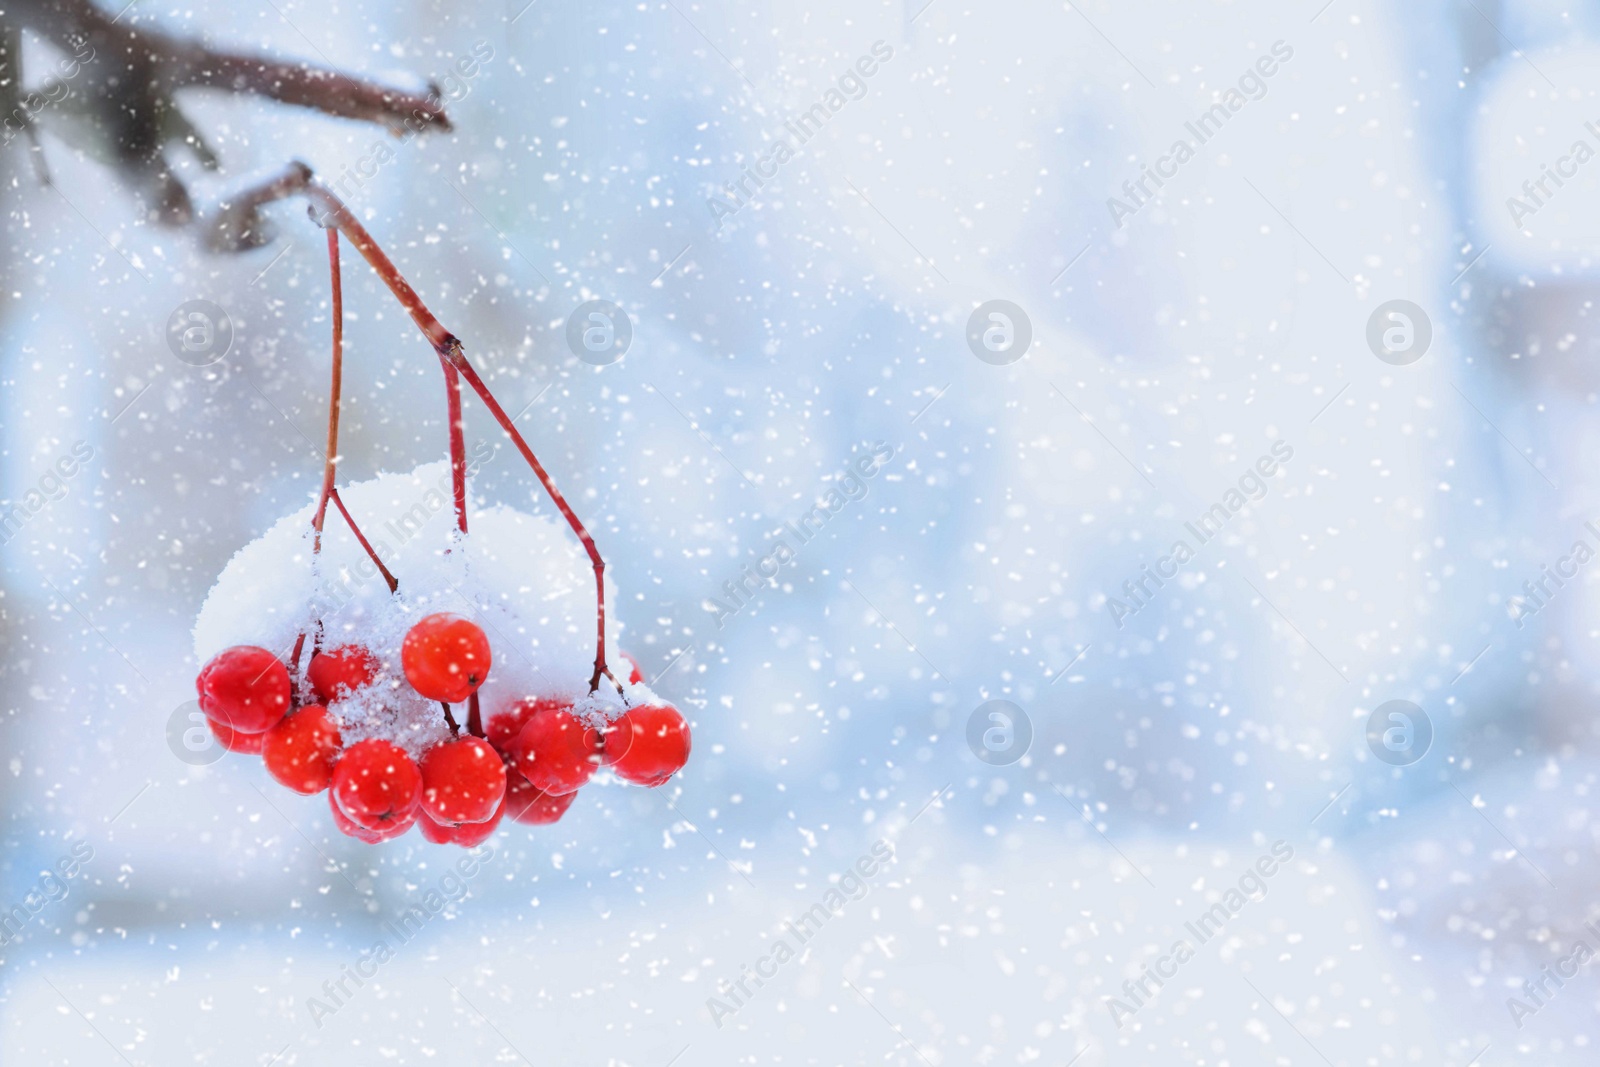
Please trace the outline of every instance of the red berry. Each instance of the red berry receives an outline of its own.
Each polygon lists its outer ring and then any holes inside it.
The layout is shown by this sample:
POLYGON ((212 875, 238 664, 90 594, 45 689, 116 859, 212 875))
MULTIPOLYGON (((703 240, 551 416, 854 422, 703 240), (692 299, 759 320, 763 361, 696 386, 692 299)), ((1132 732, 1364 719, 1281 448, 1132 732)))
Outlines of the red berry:
POLYGON ((568 708, 570 704, 555 698, 526 697, 488 719, 485 725, 485 733, 488 741, 500 753, 505 754, 526 723, 535 713, 544 708, 559 709, 568 708))
POLYGON ((600 741, 598 733, 575 717, 568 708, 547 708, 536 710, 511 745, 508 754, 516 767, 531 784, 543 792, 563 796, 576 790, 589 780, 599 763, 600 741))
POLYGON ((691 747, 690 730, 682 715, 670 705, 654 704, 633 707, 623 714, 604 734, 604 745, 613 773, 626 781, 649 787, 660 786, 687 763, 691 747))
POLYGON ((313 654, 307 668, 307 677, 318 700, 324 703, 331 702, 372 683, 381 664, 368 649, 358 645, 344 645, 332 650, 313 654))
POLYGON ((339 807, 330 791, 330 807, 336 827, 343 833, 369 844, 376 844, 402 835, 418 821, 415 814, 405 819, 396 821, 388 828, 381 830, 370 830, 352 821, 339 807))
POLYGON ((448 844, 452 842, 451 835, 456 828, 444 826, 435 823, 424 813, 420 813, 417 819, 417 826, 422 837, 431 843, 438 844, 448 844))
POLYGON ((380 843, 384 841, 395 839, 402 836, 410 830, 419 820, 418 814, 414 811, 412 815, 403 820, 397 821, 387 828, 373 833, 377 840, 370 843, 380 843))
POLYGON ((536 788, 514 769, 508 771, 508 779, 505 803, 506 816, 517 822, 530 825, 546 825, 557 822, 577 798, 578 792, 574 791, 558 796, 549 795, 536 788))
POLYGON ((424 809, 418 816, 417 824, 423 837, 429 841, 438 844, 455 844, 469 848, 475 847, 489 838, 497 828, 505 809, 504 798, 488 820, 477 823, 470 823, 453 826, 442 825, 433 821, 424 809))
POLYGON ((330 807, 336 828, 347 836, 374 843, 375 839, 372 831, 367 830, 353 822, 340 809, 330 791, 330 807))
POLYGON ((630 665, 631 669, 628 679, 629 684, 636 684, 643 681, 643 674, 642 669, 636 657, 625 651, 621 653, 622 658, 630 665))
POLYGON ((228 751, 243 754, 261 754, 265 734, 244 734, 214 720, 207 719, 208 726, 220 744, 228 751))
POLYGON ((333 802, 356 824, 370 830, 387 830, 397 823, 413 820, 419 805, 422 791, 421 775, 415 762, 397 745, 378 739, 367 739, 350 746, 335 765, 332 781, 333 802))
POLYGON ((329 787, 342 743, 340 732, 326 708, 320 705, 309 705, 286 717, 264 735, 263 754, 266 769, 279 783, 302 795, 312 795, 329 787))
POLYGON ((437 613, 425 617, 412 626, 403 641, 401 655, 404 673, 415 690, 426 698, 451 703, 463 702, 482 684, 491 666, 491 652, 489 643, 481 628, 464 617, 448 613, 437 613))
POLYGON ((268 650, 254 646, 235 646, 217 654, 201 671, 196 682, 201 709, 207 717, 238 732, 252 734, 262 733, 275 724, 289 710, 291 691, 287 667, 268 650))
POLYGON ((482 823, 495 815, 504 797, 506 785, 506 768, 499 754, 487 741, 472 736, 464 736, 437 745, 424 754, 420 764, 423 788, 421 805, 425 815, 435 823, 446 825, 482 823))

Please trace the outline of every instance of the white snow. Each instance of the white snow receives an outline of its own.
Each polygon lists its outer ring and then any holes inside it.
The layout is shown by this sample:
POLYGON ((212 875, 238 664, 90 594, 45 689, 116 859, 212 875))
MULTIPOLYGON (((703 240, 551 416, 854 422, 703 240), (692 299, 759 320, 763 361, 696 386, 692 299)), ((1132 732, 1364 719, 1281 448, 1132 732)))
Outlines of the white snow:
MULTIPOLYGON (((408 627, 427 614, 446 610, 475 620, 491 640, 492 667, 480 694, 484 719, 527 696, 586 699, 594 655, 595 613, 593 568, 582 546, 565 524, 498 505, 470 511, 466 536, 455 531, 448 463, 442 461, 339 488, 342 500, 400 586, 393 596, 335 506, 329 505, 320 555, 314 557, 311 531, 314 503, 282 519, 234 555, 208 595, 194 628, 195 654, 201 664, 231 645, 252 644, 268 648, 287 660, 300 634, 324 628, 323 648, 360 642, 383 664, 375 683, 330 706, 347 744, 373 736, 391 740, 415 755, 449 735, 439 703, 422 698, 404 681, 399 650, 408 627)), ((613 718, 623 708, 609 683, 583 704, 590 717, 613 718)), ((608 658, 626 672, 614 610, 608 619, 608 658)), ((646 686, 628 686, 630 703, 654 698, 646 686)), ((464 727, 467 707, 459 704, 452 712, 464 727)), ((608 604, 616 604, 614 584, 607 580, 608 604)), ((310 636, 301 669, 309 659, 310 636)))

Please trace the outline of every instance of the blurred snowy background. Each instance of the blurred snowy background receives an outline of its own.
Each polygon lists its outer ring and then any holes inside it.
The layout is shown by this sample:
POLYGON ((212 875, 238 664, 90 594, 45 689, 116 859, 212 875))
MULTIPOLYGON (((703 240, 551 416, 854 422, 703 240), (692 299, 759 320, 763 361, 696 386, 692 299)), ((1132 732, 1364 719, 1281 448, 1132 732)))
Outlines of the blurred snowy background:
MULTIPOLYGON (((39 120, 52 186, 41 186, 21 136, 5 149, 3 507, 27 512, 4 541, 4 909, 29 904, 0 949, 0 1061, 21 1064, 593 1063, 598 1064, 1592 1064, 1599 1039, 1594 964, 1544 986, 1600 919, 1597 592, 1600 486, 1581 458, 1596 449, 1600 198, 1600 128, 1600 4, 1471 0, 802 3, 205 3, 136 6, 125 20, 417 86, 489 51, 450 109, 456 131, 392 143, 375 127, 216 91, 181 97, 222 163, 211 174, 179 143, 167 155, 204 209, 297 156, 331 179, 392 146, 349 200, 479 365, 597 535, 618 584, 625 644, 695 725, 691 765, 663 791, 592 784, 555 827, 507 826, 462 896, 324 1019, 308 1008, 460 855, 410 837, 374 849, 337 835, 321 799, 290 796, 245 756, 192 767, 168 748, 168 717, 194 695, 190 627, 216 574, 239 547, 312 497, 319 475, 329 305, 322 238, 297 203, 272 208, 279 239, 247 255, 213 256, 188 232, 155 227, 62 105, 39 120), (720 622, 710 601, 879 441, 895 458, 750 605, 720 622), (880 838, 897 858, 731 1017, 709 1007, 880 838), (1293 451, 1266 488, 1120 626, 1111 604, 1279 441, 1293 451), (1112 1004, 1279 840, 1295 858, 1129 1018, 1112 1004), (876 70, 735 214, 711 207, 866 55, 876 70), (1275 70, 1155 193, 1124 192, 1266 55, 1275 70), (167 317, 189 299, 221 305, 236 333, 221 362, 190 367, 165 345, 167 317), (634 334, 625 359, 596 368, 567 348, 567 316, 591 298, 625 308, 634 334), (967 745, 968 717, 990 698, 1025 708, 1034 736, 1020 762, 987 765, 967 745), (1394 698, 1423 708, 1433 739, 1420 760, 1393 766, 1368 745, 1367 717, 1394 698), (1395 366, 1368 347, 1368 319, 1389 300, 1412 301, 1432 325, 1422 358, 1395 366), (996 298, 1023 309, 1033 342, 1006 366, 974 357, 967 319, 996 298), (62 883, 41 878, 86 843, 93 855, 62 883)), ((385 291, 347 254, 346 479, 439 459, 446 448, 436 362, 385 291)), ((478 404, 467 403, 468 440, 494 447, 473 492, 549 514, 544 498, 478 404)), ((24 34, 30 85, 64 55, 24 34)))

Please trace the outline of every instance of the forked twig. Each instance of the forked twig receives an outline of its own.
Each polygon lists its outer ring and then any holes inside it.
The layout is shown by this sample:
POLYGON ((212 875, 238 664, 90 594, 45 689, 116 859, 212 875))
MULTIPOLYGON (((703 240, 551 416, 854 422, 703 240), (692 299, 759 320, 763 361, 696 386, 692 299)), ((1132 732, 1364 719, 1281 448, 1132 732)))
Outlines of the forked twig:
POLYGON ((322 226, 337 229, 356 249, 395 296, 443 362, 451 398, 452 467, 457 496, 458 520, 465 530, 464 466, 456 437, 462 432, 458 415, 459 391, 454 374, 466 380, 524 458, 587 552, 595 573, 597 613, 596 654, 589 692, 596 691, 603 676, 621 691, 622 687, 607 665, 606 652, 604 561, 588 531, 512 421, 466 357, 459 339, 443 326, 390 259, 337 194, 316 180, 310 167, 296 160, 274 177, 248 189, 223 205, 211 224, 212 233, 249 234, 262 232, 260 209, 271 202, 302 195, 312 204, 312 217, 322 226))

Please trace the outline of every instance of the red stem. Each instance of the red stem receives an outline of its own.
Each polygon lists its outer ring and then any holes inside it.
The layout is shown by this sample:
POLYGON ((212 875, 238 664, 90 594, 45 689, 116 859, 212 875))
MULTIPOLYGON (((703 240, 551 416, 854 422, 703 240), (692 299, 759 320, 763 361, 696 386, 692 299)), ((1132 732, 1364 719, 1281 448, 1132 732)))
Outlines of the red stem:
POLYGON ((605 611, 604 562, 591 536, 516 428, 513 422, 457 347, 460 372, 511 439, 542 484, 585 548, 593 565, 597 593, 597 653, 589 691, 595 692, 602 674, 622 689, 608 668, 605 653, 605 611))
POLYGON ((294 161, 275 177, 243 192, 225 204, 212 222, 213 232, 260 232, 259 208, 266 204, 298 195, 305 196, 322 214, 315 221, 326 228, 336 228, 355 248, 395 296, 437 352, 444 356, 460 344, 428 310, 418 295, 366 230, 331 189, 315 180, 311 168, 302 162, 294 161))
POLYGON ((338 231, 330 228, 327 232, 328 253, 331 277, 331 307, 332 329, 331 381, 326 451, 322 487, 312 525, 315 532, 313 553, 319 553, 327 506, 335 486, 342 385, 342 291, 338 231))
POLYGON ((315 531, 314 554, 320 552, 321 536, 324 528, 327 505, 330 499, 335 503, 352 532, 384 577, 392 594, 399 583, 377 555, 337 493, 336 484, 336 468, 338 453, 338 435, 342 401, 342 288, 338 231, 331 228, 326 230, 331 274, 331 310, 333 326, 331 383, 326 455, 322 489, 313 523, 315 531))
POLYGON ((467 511, 466 466, 460 380, 459 373, 451 363, 441 356, 447 391, 447 414, 449 425, 449 443, 454 501, 458 527, 463 534, 467 531, 467 511))
POLYGON ((392 593, 397 592, 398 582, 394 575, 388 570, 363 533, 342 501, 336 489, 332 489, 330 496, 355 537, 379 570, 392 593))
POLYGON ((295 708, 299 707, 299 663, 305 641, 306 636, 303 631, 298 637, 293 649, 289 666, 291 685, 291 701, 295 708))
MULTIPOLYGON (((342 380, 342 285, 337 231, 329 229, 327 235, 331 282, 331 314, 332 328, 331 383, 327 438, 322 486, 312 524, 314 532, 313 557, 317 558, 320 554, 327 504, 334 491, 336 475, 337 444, 342 380)), ((297 639, 291 663, 291 693, 298 693, 298 667, 306 636, 303 632, 297 639)), ((315 647, 320 645, 321 631, 319 622, 315 647)))
POLYGON ((486 737, 481 720, 479 696, 478 691, 474 690, 469 697, 468 710, 468 733, 475 737, 482 738, 486 737))
POLYGON ((438 321, 376 242, 333 191, 315 180, 309 166, 297 160, 279 175, 241 194, 225 207, 213 224, 219 232, 253 232, 259 227, 258 210, 264 204, 302 194, 324 213, 319 223, 342 232, 392 292, 446 365, 464 377, 511 439, 587 551, 596 577, 597 623, 597 650, 589 691, 597 691, 602 675, 623 689, 607 665, 605 645, 605 609, 604 562, 588 532, 513 423, 468 361, 457 338, 438 321))

